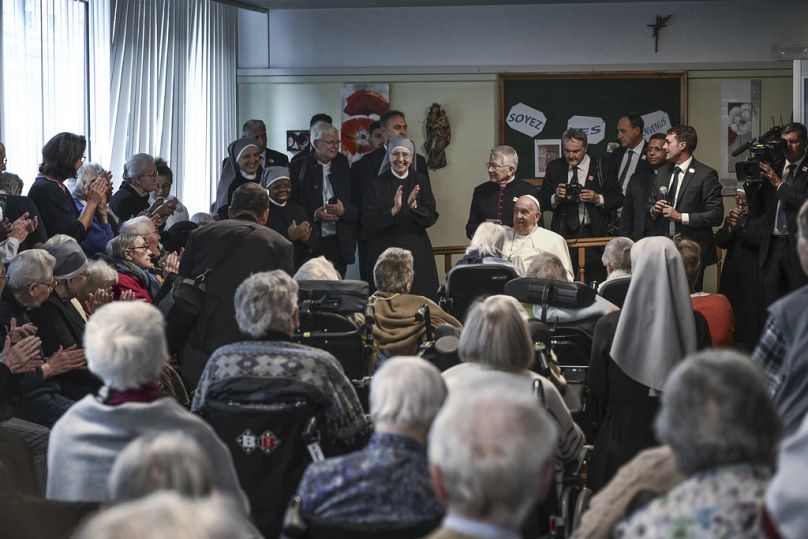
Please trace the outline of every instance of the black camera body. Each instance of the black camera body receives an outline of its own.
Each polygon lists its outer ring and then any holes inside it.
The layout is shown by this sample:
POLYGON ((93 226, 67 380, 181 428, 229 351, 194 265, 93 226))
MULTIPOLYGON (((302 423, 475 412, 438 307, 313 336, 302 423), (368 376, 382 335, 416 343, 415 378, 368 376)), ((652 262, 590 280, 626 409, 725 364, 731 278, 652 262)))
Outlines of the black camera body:
POLYGON ((748 143, 745 147, 740 148, 732 155, 738 155, 747 149, 751 154, 746 161, 737 162, 735 166, 738 183, 759 183, 765 180, 760 171, 760 163, 766 163, 775 168, 785 160, 786 142, 781 138, 782 126, 774 126, 764 134, 748 143))
POLYGON ((580 198, 582 187, 580 183, 566 184, 566 198, 572 202, 580 203, 580 198))

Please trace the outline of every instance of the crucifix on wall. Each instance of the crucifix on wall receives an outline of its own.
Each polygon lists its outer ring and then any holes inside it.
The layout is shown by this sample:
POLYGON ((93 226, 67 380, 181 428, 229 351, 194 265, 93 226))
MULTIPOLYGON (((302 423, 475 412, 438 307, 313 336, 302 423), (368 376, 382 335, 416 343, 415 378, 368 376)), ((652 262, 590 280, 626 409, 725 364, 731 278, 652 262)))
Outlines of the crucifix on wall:
POLYGON ((647 25, 649 27, 653 29, 652 35, 654 39, 654 52, 657 53, 658 51, 658 45, 659 33, 662 28, 667 26, 666 23, 671 17, 671 15, 663 16, 657 14, 655 23, 647 25))

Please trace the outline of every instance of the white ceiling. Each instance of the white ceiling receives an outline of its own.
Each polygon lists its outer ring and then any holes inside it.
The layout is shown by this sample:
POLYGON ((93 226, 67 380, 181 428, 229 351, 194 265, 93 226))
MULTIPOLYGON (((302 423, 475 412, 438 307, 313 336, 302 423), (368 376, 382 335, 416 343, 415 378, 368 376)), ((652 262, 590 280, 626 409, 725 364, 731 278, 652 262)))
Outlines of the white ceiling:
MULTIPOLYGON (((262 11, 273 9, 321 9, 379 7, 449 6, 502 5, 559 4, 582 3, 612 3, 635 2, 647 2, 648 0, 515 0, 503 0, 498 2, 490 0, 215 0, 220 2, 235 5, 240 7, 262 11)), ((676 1, 687 1, 685 0, 672 0, 676 1)))

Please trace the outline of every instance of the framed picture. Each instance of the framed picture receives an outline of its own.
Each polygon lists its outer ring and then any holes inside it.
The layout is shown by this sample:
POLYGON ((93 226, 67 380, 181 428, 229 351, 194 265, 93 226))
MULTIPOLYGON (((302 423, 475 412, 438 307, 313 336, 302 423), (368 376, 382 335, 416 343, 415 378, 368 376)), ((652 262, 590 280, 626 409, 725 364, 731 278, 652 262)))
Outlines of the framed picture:
POLYGON ((554 159, 561 157, 561 139, 534 139, 535 178, 544 178, 547 166, 554 159))

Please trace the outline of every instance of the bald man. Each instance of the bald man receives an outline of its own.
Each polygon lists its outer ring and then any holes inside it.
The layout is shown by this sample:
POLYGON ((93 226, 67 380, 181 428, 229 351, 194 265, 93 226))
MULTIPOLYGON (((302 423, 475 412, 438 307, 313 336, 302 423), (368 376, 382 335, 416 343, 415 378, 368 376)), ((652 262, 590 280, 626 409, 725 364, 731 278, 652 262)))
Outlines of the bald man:
POLYGON ((561 261, 567 273, 567 278, 571 281, 574 275, 572 263, 566 241, 561 235, 538 226, 538 222, 541 215, 541 208, 538 199, 531 195, 524 195, 518 198, 514 206, 513 217, 513 227, 506 227, 506 239, 503 248, 503 256, 520 268, 523 274, 525 270, 536 256, 543 252, 548 252, 557 256, 561 261))

